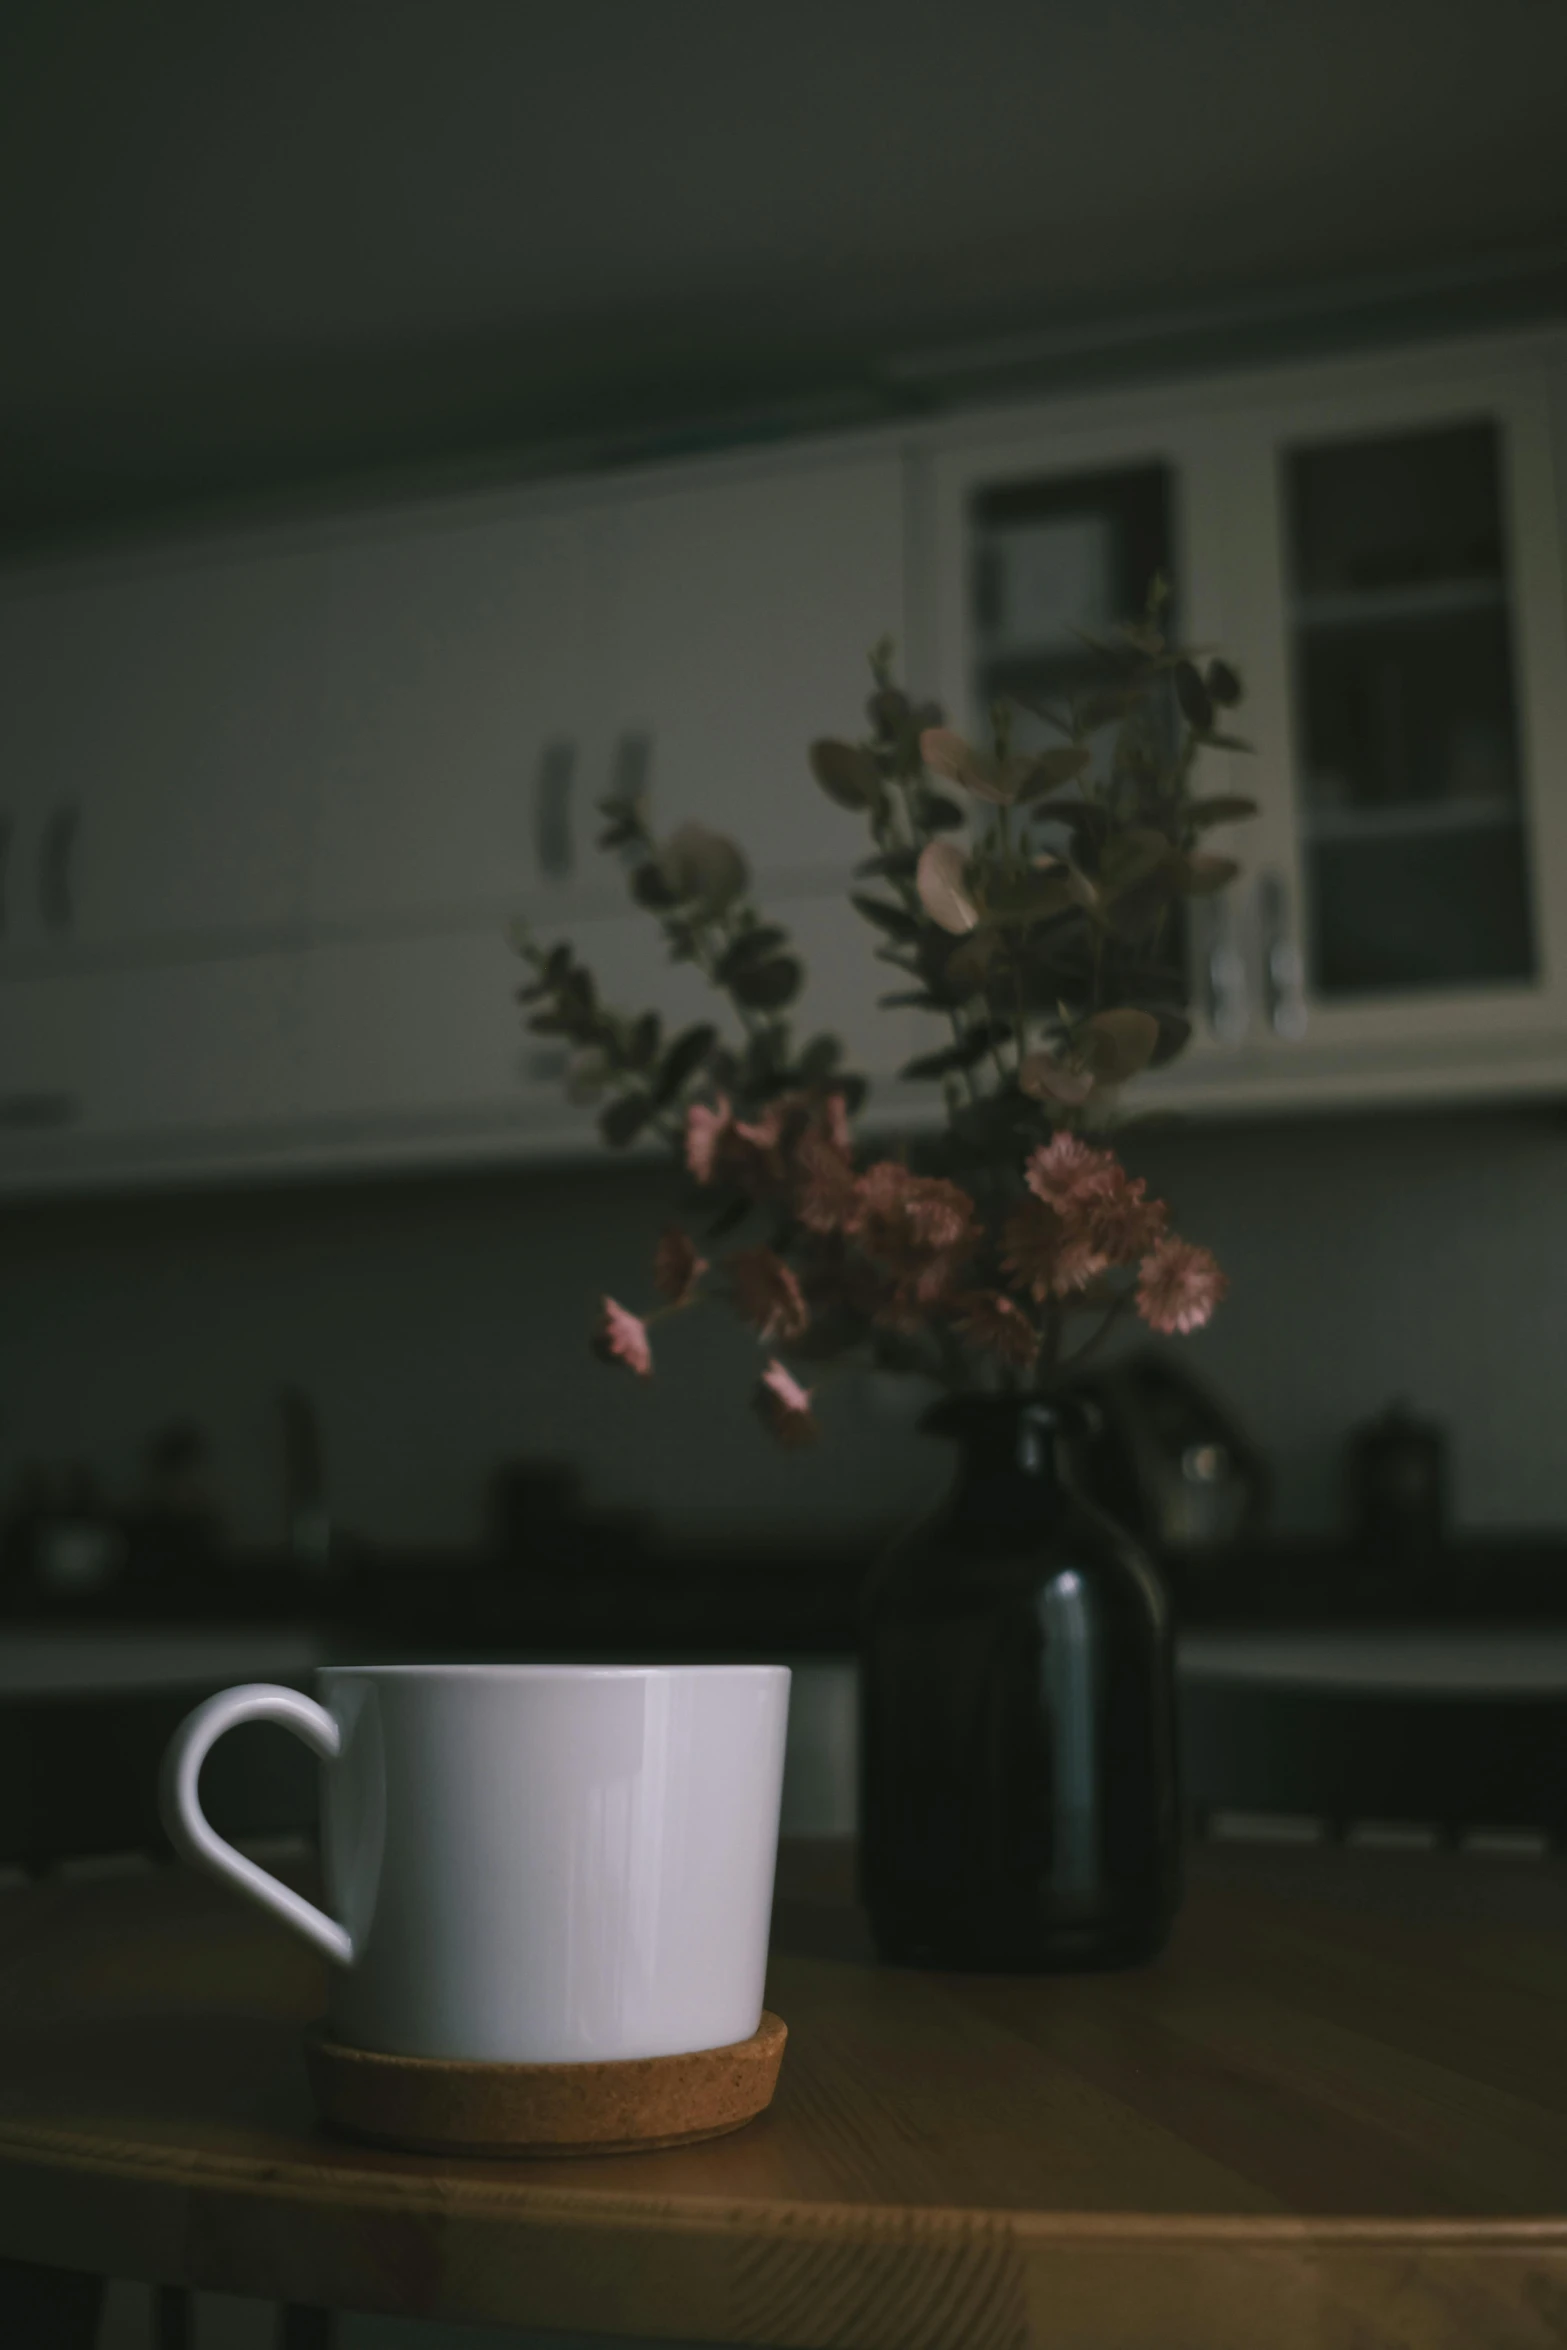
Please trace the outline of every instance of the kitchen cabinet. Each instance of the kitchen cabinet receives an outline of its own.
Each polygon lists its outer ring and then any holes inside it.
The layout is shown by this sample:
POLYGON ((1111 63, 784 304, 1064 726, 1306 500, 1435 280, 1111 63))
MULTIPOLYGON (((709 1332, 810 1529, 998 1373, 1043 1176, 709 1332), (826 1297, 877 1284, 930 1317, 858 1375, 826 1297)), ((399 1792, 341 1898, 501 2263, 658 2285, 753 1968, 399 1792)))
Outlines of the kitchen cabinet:
POLYGON ((656 830, 693 819, 736 836, 758 877, 796 892, 840 888, 863 847, 863 827, 822 795, 808 774, 807 751, 816 736, 861 734, 871 682, 868 655, 879 639, 905 637, 904 477, 899 450, 892 445, 873 453, 671 481, 645 478, 617 504, 614 517, 615 624, 606 680, 622 742, 641 747, 656 830))
POLYGON ((318 930, 498 925, 525 900, 579 906, 604 898, 614 872, 594 870, 595 802, 609 786, 610 725, 599 650, 608 633, 612 579, 606 510, 595 498, 490 496, 401 508, 339 533, 327 556, 328 596, 324 652, 323 783, 311 857, 310 909, 318 930))
POLYGON ((1256 755, 1204 754, 1205 789, 1256 796, 1261 816, 1212 844, 1243 861, 1235 892, 1187 911, 1197 1034, 1184 1060, 1142 1087, 1142 1099, 1218 1110, 1557 1091, 1567 1085, 1567 813, 1556 781, 1567 758, 1567 650, 1549 337, 1508 346, 1380 357, 1056 407, 935 447, 930 460, 936 555, 930 602, 942 692, 973 715, 1000 692, 1063 689, 1081 670, 1076 629, 1103 629, 1135 609, 1155 568, 1173 577, 1179 633, 1226 649, 1248 686, 1238 723, 1256 755))
POLYGON ((260 948, 284 940, 304 918, 317 787, 325 577, 318 553, 278 542, 275 533, 102 564, 71 564, 15 574, 0 588, 0 825, 5 843, 5 967, 59 968, 86 960, 128 962, 260 948))
POLYGON ((265 1165, 297 1108, 303 1043, 301 969, 297 950, 274 950, 247 955, 0 976, 0 1196, 171 1175, 245 1174, 265 1165))
MULTIPOLYGON (((531 1035, 515 994, 526 973, 498 932, 376 938, 315 945, 301 959, 304 1039, 294 1114, 277 1144, 282 1163, 427 1163, 597 1154, 597 1105, 572 1102, 566 1086, 568 1052, 557 1040, 531 1035)), ((888 974, 874 958, 874 937, 841 897, 771 895, 768 913, 784 925, 807 966, 808 980, 794 1014, 799 1039, 831 1029, 844 1043, 844 1064, 872 1077, 879 1109, 897 1111, 896 1067, 920 1047, 916 1015, 876 1013, 888 974)), ((542 945, 565 937, 594 974, 602 1002, 631 1015, 656 1008, 668 1033, 708 1020, 741 1039, 725 1003, 691 965, 669 963, 657 923, 641 910, 537 926, 542 945)))

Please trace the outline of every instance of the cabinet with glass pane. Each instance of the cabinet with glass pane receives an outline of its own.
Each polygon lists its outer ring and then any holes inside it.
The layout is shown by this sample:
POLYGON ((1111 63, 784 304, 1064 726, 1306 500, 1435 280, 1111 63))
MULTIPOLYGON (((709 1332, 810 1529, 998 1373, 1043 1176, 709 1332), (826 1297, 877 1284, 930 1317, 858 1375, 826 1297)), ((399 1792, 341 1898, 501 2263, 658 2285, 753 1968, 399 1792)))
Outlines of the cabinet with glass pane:
POLYGON ((1244 879, 1225 899, 1189 905, 1186 935, 1169 946, 1183 962, 1195 1031, 1191 1051, 1150 1085, 1176 1103, 1218 1108, 1567 1091, 1567 643, 1562 590, 1562 521, 1551 432, 1552 343, 1529 342, 1322 365, 1036 412, 1029 428, 934 451, 932 615, 942 693, 973 724, 998 696, 1059 703, 1081 680, 1084 638, 1135 614, 1155 569, 1172 577, 1175 633, 1222 647, 1245 676, 1246 703, 1235 721, 1253 753, 1207 755, 1206 788, 1255 797, 1261 814, 1215 845, 1241 859, 1244 879))

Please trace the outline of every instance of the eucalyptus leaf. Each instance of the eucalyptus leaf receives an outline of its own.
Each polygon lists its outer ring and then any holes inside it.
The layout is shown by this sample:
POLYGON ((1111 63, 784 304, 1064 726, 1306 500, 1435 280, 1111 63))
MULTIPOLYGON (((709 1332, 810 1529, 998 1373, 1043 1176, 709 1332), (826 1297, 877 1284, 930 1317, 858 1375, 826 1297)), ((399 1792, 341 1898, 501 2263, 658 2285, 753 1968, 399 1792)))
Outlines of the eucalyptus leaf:
POLYGON ((641 1090, 620 1096, 603 1111, 599 1121, 601 1137, 609 1147, 617 1149, 629 1146, 643 1130, 653 1114, 655 1105, 651 1096, 641 1090))
POLYGON ((1198 852, 1185 860, 1183 870, 1183 885, 1188 895, 1203 896, 1217 895, 1238 877, 1240 867, 1235 860, 1198 852))
POLYGON ((880 928, 892 939, 905 943, 914 943, 920 938, 922 927, 918 919, 901 906, 854 892, 849 901, 863 918, 880 928))
POLYGON ((852 810, 867 810, 879 804, 883 789, 880 770, 873 754, 866 748, 822 738, 811 745, 808 757, 811 771, 822 790, 839 805, 852 810))
POLYGON ((680 827, 659 850, 657 864, 678 903, 695 905, 708 917, 717 917, 745 893, 750 881, 746 862, 736 845, 724 836, 693 822, 680 827))
POLYGON ((781 1009, 794 999, 803 984, 803 972, 800 963, 791 956, 779 956, 747 968, 730 983, 732 993, 739 1002, 752 1010, 775 1011, 781 1009))
POLYGON ((1119 1007, 1094 1014, 1085 1025, 1084 1034, 1088 1058, 1096 1080, 1102 1084, 1120 1084, 1147 1066, 1160 1040, 1160 1023, 1152 1013, 1132 1007, 1119 1007))
POLYGON ((824 1033, 813 1038, 801 1054, 797 1066, 797 1074, 803 1083, 810 1085, 826 1083, 843 1059, 843 1048, 840 1038, 824 1033))
POLYGON ((1034 801, 1056 791, 1082 776, 1092 764, 1092 750, 1086 745, 1070 744, 1049 749, 1030 760, 1028 773, 1017 792, 1018 800, 1025 803, 1034 801))
POLYGON ((648 1069, 656 1059, 661 1041, 662 1025, 660 1015, 655 1011, 647 1011, 634 1022, 628 1042, 626 1056, 631 1068, 641 1071, 648 1069))
POLYGON ((636 868, 631 877, 630 888, 631 894, 637 903, 652 911, 663 911, 671 909, 679 903, 679 895, 657 862, 649 861, 636 868))
POLYGON ((768 958, 787 943, 787 933, 775 924, 760 923, 739 933, 715 966, 715 976, 721 985, 730 986, 737 975, 752 965, 768 958))
POLYGON ((1111 834, 1104 842, 1097 877, 1101 891, 1108 900, 1142 884, 1178 855, 1163 833, 1147 827, 1131 827, 1111 834))
POLYGON ((1233 707, 1243 699, 1243 686, 1240 676, 1228 662, 1216 657, 1209 662, 1206 674, 1206 687, 1213 703, 1221 707, 1233 707))
POLYGON ((1007 925, 1048 919, 1070 909, 1077 901, 1077 885, 1070 869, 1058 863, 1046 869, 1029 869, 1018 875, 999 877, 985 884, 984 908, 986 921, 1007 925))
POLYGON ((1215 706, 1208 687, 1192 662, 1183 658, 1175 665, 1174 680, 1176 696, 1182 714, 1194 731, 1203 736, 1210 734, 1215 722, 1215 706))
POLYGON ((718 1042, 717 1029, 708 1022, 687 1027, 676 1037, 664 1054, 654 1091, 655 1102, 660 1108, 674 1098, 706 1059, 718 1042))

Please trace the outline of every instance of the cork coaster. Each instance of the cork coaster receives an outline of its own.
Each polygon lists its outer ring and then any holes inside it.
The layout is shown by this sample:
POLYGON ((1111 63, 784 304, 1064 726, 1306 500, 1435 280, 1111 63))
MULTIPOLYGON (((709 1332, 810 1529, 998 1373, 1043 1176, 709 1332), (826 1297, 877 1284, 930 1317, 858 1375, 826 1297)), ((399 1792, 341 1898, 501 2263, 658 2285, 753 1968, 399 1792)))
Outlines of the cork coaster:
POLYGON ((456 2155, 557 2157, 653 2150, 691 2143, 737 2130, 767 2107, 774 2093, 788 2030, 780 2018, 764 2011, 756 2034, 742 2043, 689 2054, 607 2062, 516 2064, 406 2057, 365 2051, 334 2043, 318 2028, 305 2035, 306 2062, 318 2110, 328 2125, 358 2139, 414 2151, 456 2155))

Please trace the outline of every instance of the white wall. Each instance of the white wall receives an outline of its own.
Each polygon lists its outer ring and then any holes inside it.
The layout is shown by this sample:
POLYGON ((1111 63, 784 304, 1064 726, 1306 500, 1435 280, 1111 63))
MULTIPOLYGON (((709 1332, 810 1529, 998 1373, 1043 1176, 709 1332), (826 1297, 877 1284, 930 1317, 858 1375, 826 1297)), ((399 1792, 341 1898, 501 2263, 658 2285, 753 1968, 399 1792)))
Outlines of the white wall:
MULTIPOLYGON (((659 1336, 660 1376, 646 1388, 591 1361, 585 1337, 599 1289, 645 1301, 647 1257, 669 1199, 657 1171, 605 1164, 582 1169, 5 1209, 0 1221, 0 1481, 28 1457, 82 1456, 123 1491, 151 1425, 187 1413, 209 1427, 231 1523, 247 1539, 275 1539, 281 1526, 276 1387, 297 1379, 321 1409, 333 1506, 344 1522, 389 1541, 458 1541, 478 1532, 487 1474, 507 1454, 571 1458, 596 1503, 647 1510, 682 1535, 743 1532, 760 1542, 877 1527, 919 1503, 943 1474, 941 1455, 908 1427, 918 1400, 891 1381, 837 1388, 823 1399, 827 1438, 814 1455, 780 1457, 744 1408, 756 1350, 717 1314, 689 1317, 659 1336)), ((1538 1111, 1358 1120, 1128 1137, 1127 1150, 1171 1197, 1184 1230, 1218 1248, 1234 1280, 1232 1297, 1191 1356, 1239 1405, 1279 1467, 1279 1521, 1296 1529, 1333 1525, 1343 1431, 1399 1393, 1453 1425, 1458 1513, 1474 1525, 1567 1527, 1567 1449, 1558 1428, 1567 1387, 1567 1116, 1538 1111)))

